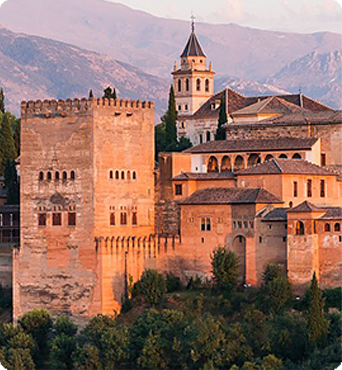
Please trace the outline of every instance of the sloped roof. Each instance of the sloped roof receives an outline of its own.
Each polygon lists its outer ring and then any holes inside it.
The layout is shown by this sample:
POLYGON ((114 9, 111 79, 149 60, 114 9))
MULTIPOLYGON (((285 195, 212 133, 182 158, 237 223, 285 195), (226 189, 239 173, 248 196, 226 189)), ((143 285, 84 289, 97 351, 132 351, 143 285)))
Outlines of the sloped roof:
POLYGON ((244 115, 267 114, 275 113, 284 114, 288 114, 297 112, 301 112, 303 109, 292 103, 288 102, 285 100, 275 96, 266 99, 262 99, 256 103, 250 105, 233 113, 232 112, 232 116, 244 115))
POLYGON ((267 151, 301 150, 310 149, 317 142, 317 138, 279 138, 275 139, 265 139, 243 140, 232 140, 210 141, 185 150, 184 153, 225 153, 236 152, 267 151))
POLYGON ((216 172, 200 173, 196 173, 184 172, 172 178, 172 180, 178 181, 199 180, 204 180, 202 181, 211 180, 219 180, 230 179, 234 179, 234 173, 230 172, 222 172, 220 173, 216 172))
POLYGON ((321 208, 307 201, 304 201, 304 202, 293 208, 288 209, 287 213, 288 212, 292 213, 309 212, 324 212, 324 209, 321 208))
POLYGON ((262 221, 286 221, 287 219, 287 212, 288 208, 274 208, 274 209, 265 215, 262 219, 262 221))
POLYGON ((319 112, 304 110, 299 110, 301 111, 294 112, 290 114, 286 114, 279 117, 268 119, 262 122, 263 123, 270 121, 273 123, 284 123, 299 122, 314 123, 318 122, 325 123, 323 122, 336 123, 342 123, 342 111, 337 111, 327 110, 319 112))
POLYGON ((323 215, 318 218, 325 220, 341 220, 342 218, 342 207, 331 207, 326 209, 328 211, 323 215))
POLYGON ((205 55, 197 38, 195 32, 192 32, 187 43, 183 52, 180 57, 197 56, 201 56, 205 57, 205 55))
POLYGON ((334 176, 338 176, 338 174, 325 168, 319 166, 310 162, 304 160, 294 159, 276 159, 271 159, 271 160, 237 172, 238 175, 252 175, 275 174, 306 174, 315 175, 334 176))
POLYGON ((248 204, 265 203, 263 204, 283 203, 281 200, 271 193, 266 190, 262 188, 207 188, 205 189, 199 190, 194 193, 179 204, 188 205, 202 205, 209 204, 207 205, 224 204, 248 204))

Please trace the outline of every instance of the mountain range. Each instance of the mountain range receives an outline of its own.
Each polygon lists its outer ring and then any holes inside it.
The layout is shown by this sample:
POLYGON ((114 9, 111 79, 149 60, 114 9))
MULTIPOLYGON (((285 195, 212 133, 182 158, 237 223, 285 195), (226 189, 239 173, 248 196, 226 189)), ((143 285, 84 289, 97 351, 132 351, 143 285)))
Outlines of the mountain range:
MULTIPOLYGON (((0 8, 0 23, 12 31, 23 33, 19 36, 12 32, 16 53, 5 51, 9 46, 1 41, 0 57, 6 64, 7 75, 0 78, 0 83, 12 86, 10 90, 16 92, 16 102, 34 94, 37 98, 43 95, 58 97, 79 94, 85 95, 90 87, 99 92, 108 84, 115 84, 121 96, 156 100, 157 112, 161 113, 166 106, 167 92, 173 63, 179 56, 187 40, 190 31, 189 22, 156 17, 144 12, 131 9, 121 4, 99 0, 7 0, 0 8), (23 94, 21 90, 19 75, 25 74, 23 94), (17 71, 12 82, 9 72, 14 67, 17 71), (40 55, 35 57, 29 46, 30 42, 34 44, 34 51, 40 55)), ((339 92, 341 88, 341 35, 328 32, 302 34, 266 31, 230 24, 215 25, 200 23, 195 28, 203 48, 217 73, 216 90, 228 85, 240 92, 251 95, 301 91, 335 108, 341 108, 342 104, 339 92)), ((1 29, 0 38, 6 33, 11 31, 1 29)))

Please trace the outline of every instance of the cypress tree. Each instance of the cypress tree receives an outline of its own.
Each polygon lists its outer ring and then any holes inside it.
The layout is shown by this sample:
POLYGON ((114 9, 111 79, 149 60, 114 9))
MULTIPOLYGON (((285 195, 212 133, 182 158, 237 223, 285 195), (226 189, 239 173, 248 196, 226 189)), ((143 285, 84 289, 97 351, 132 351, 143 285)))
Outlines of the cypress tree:
POLYGON ((329 323, 324 316, 324 300, 321 292, 318 286, 317 278, 316 277, 316 273, 314 273, 309 290, 309 297, 308 320, 308 336, 310 343, 314 346, 323 342, 327 336, 329 323))
POLYGON ((117 99, 116 90, 114 87, 113 89, 112 97, 115 101, 117 99))
POLYGON ((15 205, 19 204, 19 185, 17 173, 16 168, 15 161, 11 161, 7 160, 5 164, 4 174, 5 180, 5 188, 7 192, 7 204, 10 205, 15 205))
POLYGON ((172 85, 170 89, 169 96, 168 109, 164 117, 165 122, 166 126, 166 140, 168 143, 168 147, 167 145, 166 151, 174 151, 177 146, 178 141, 177 138, 177 115, 176 104, 173 86, 172 85))
POLYGON ((16 152, 14 140, 11 127, 9 116, 7 113, 2 116, 2 121, 0 135, 0 175, 3 175, 5 166, 7 160, 12 162, 16 158, 17 154, 16 152))
POLYGON ((116 94, 116 90, 117 89, 113 88, 113 92, 110 86, 108 87, 104 90, 104 93, 103 98, 112 99, 116 100, 117 98, 116 94))
POLYGON ((0 90, 0 113, 1 111, 4 115, 5 111, 5 102, 4 91, 2 87, 0 90))
POLYGON ((215 140, 226 140, 226 132, 223 126, 224 126, 227 121, 228 121, 227 118, 226 105, 224 97, 222 98, 221 99, 219 116, 218 125, 215 137, 215 140))
POLYGON ((92 99, 94 97, 92 88, 89 92, 89 99, 92 99))

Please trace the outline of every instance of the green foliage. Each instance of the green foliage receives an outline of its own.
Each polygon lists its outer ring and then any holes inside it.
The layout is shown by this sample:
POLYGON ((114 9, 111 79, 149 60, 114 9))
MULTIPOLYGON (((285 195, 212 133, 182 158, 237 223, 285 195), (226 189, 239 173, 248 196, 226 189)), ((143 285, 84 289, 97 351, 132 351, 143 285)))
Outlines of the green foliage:
POLYGON ((137 363, 143 368, 156 370, 163 369, 168 369, 167 363, 165 358, 165 354, 161 342, 161 338, 160 333, 154 334, 152 330, 151 330, 148 335, 146 339, 139 358, 137 359, 137 363))
POLYGON ((220 107, 219 117, 217 131, 216 130, 215 140, 226 140, 226 130, 224 129, 224 125, 226 124, 228 120, 227 118, 226 103, 225 98, 221 98, 220 107))
POLYGON ((25 349, 15 348, 11 348, 7 350, 0 348, 0 363, 8 370, 35 370, 36 368, 33 360, 29 350, 25 349))
POLYGON ((276 278, 269 282, 266 286, 265 290, 266 298, 266 302, 268 302, 269 308, 271 310, 274 312, 279 312, 284 309, 290 302, 292 297, 292 293, 291 286, 289 282, 286 278, 280 277, 282 278, 276 278))
POLYGON ((75 370, 105 370, 102 366, 100 359, 99 350, 97 347, 90 345, 91 346, 87 346, 80 348, 75 356, 74 365, 75 370))
POLYGON ((167 292, 170 293, 181 290, 183 287, 183 286, 179 277, 174 275, 174 274, 170 272, 166 274, 165 279, 166 284, 167 292))
POLYGON ((59 335, 64 334, 68 336, 75 336, 77 332, 77 327, 68 317, 64 316, 57 318, 56 322, 54 324, 54 331, 56 335, 59 335))
POLYGON ((283 360, 279 359, 273 355, 269 355, 265 357, 264 357, 261 364, 260 370, 281 370, 282 368, 282 361, 283 360))
POLYGON ((16 152, 12 129, 11 124, 11 120, 12 116, 8 113, 6 113, 1 115, 0 120, 1 125, 0 128, 0 176, 3 176, 6 162, 9 161, 11 162, 15 160, 17 156, 17 152, 16 152))
POLYGON ((13 116, 11 116, 11 124, 13 135, 14 142, 15 146, 15 151, 16 149, 17 156, 20 156, 20 149, 21 131, 21 120, 19 119, 17 119, 13 116))
POLYGON ((171 85, 169 93, 168 109, 166 113, 163 118, 163 120, 165 123, 165 132, 167 145, 166 146, 165 151, 173 151, 177 145, 177 114, 175 98, 173 86, 171 85))
POLYGON ((134 284, 133 292, 133 297, 142 296, 149 305, 154 306, 158 305, 162 303, 165 297, 166 291, 166 283, 164 277, 155 270, 148 269, 143 272, 140 280, 134 284))
POLYGON ((114 87, 113 90, 110 86, 108 87, 104 90, 104 93, 103 98, 109 99, 113 99, 116 100, 117 98, 116 94, 116 90, 114 87))
POLYGON ((4 91, 2 87, 0 90, 0 112, 4 114, 5 112, 5 100, 4 91))
POLYGON ((7 198, 6 203, 9 205, 18 205, 19 203, 20 186, 18 177, 16 167, 15 161, 11 161, 7 160, 5 164, 4 172, 5 184, 5 188, 7 191, 7 198))
POLYGON ((264 284, 266 284, 266 285, 272 281, 277 278, 282 278, 283 276, 283 274, 280 266, 276 264, 268 264, 265 269, 262 277, 264 284))
POLYGON ((226 361, 231 364, 237 364, 241 365, 247 360, 252 358, 253 354, 252 348, 249 346, 248 341, 243 331, 242 325, 239 323, 235 323, 229 328, 227 338, 226 357, 226 361))
POLYGON ((325 303, 325 307, 328 308, 336 308, 340 310, 342 310, 342 289, 340 286, 339 288, 323 290, 322 295, 323 293, 323 298, 325 303))
POLYGON ((89 94, 89 99, 92 99, 94 96, 93 91, 94 90, 90 89, 89 94))
POLYGON ((324 302, 321 291, 320 291, 316 277, 316 274, 314 273, 309 290, 309 306, 307 314, 308 318, 308 336, 310 343, 314 346, 321 344, 324 342, 327 336, 329 324, 324 315, 324 302))
POLYGON ((231 251, 227 251, 225 248, 219 247, 214 250, 211 260, 213 279, 216 287, 220 290, 230 293, 236 289, 238 280, 238 270, 239 264, 238 257, 231 251))
POLYGON ((72 357, 75 352, 76 348, 76 340, 75 336, 70 336, 64 333, 62 333, 53 338, 51 345, 50 354, 51 362, 51 368, 54 370, 73 370, 73 362, 72 357))

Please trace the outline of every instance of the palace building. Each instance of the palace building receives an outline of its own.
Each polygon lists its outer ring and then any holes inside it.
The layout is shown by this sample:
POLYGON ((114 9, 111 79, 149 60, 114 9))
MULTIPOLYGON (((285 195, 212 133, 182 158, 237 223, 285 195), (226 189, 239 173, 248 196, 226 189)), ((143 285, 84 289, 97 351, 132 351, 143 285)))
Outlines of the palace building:
MULTIPOLYGON (((81 322, 97 314, 112 314, 119 309, 126 294, 129 276, 135 282, 146 268, 175 273, 185 281, 194 275, 211 280, 210 254, 219 245, 237 253, 240 261, 240 283, 246 286, 259 286, 262 282, 262 273, 269 262, 279 264, 297 292, 303 292, 315 272, 322 288, 341 286, 342 246, 342 177, 342 114, 327 107, 301 94, 269 97, 245 97, 229 88, 214 94, 214 72, 198 40, 192 24, 192 32, 181 57, 180 69, 175 63, 173 74, 178 114, 178 136, 188 136, 195 146, 180 153, 160 153, 157 167, 154 160, 154 106, 152 102, 99 99, 23 102, 21 108, 21 159, 20 219, 10 220, 16 210, 0 210, 4 220, 0 227, 0 238, 17 237, 20 223, 20 242, 13 250, 13 289, 14 319, 32 309, 45 307, 54 315, 66 314, 81 322), (214 141, 222 98, 227 102, 227 140, 214 141)), ((6 279, 7 266, 3 266, 0 253, 0 279, 6 279)))

